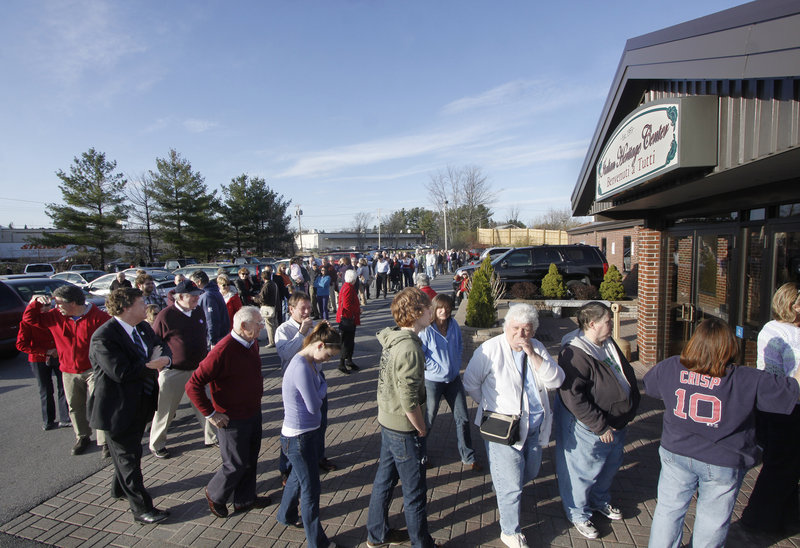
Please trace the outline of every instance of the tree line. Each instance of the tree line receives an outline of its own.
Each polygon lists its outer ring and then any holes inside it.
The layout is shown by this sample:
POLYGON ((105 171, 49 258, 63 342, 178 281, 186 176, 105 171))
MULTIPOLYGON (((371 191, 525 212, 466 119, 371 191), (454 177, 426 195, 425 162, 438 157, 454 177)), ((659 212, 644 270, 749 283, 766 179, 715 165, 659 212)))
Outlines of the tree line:
POLYGON ((209 190, 201 173, 193 169, 190 162, 172 148, 165 158, 157 158, 155 168, 134 177, 126 177, 117 171, 117 162, 106 158, 104 153, 91 148, 74 159, 68 171, 56 171, 64 204, 46 204, 46 211, 56 229, 63 229, 67 233, 45 233, 38 241, 47 245, 73 245, 95 249, 101 265, 105 265, 112 248, 119 243, 138 249, 139 257, 153 263, 158 252, 168 250, 179 257, 196 256, 211 261, 223 248, 232 247, 239 256, 244 248, 260 255, 292 247, 292 235, 289 229, 291 218, 287 211, 291 202, 270 188, 264 179, 243 174, 233 178, 228 185, 223 185, 221 194, 209 190), (124 232, 123 228, 136 230, 142 234, 141 241, 130 241, 130 231, 124 232))

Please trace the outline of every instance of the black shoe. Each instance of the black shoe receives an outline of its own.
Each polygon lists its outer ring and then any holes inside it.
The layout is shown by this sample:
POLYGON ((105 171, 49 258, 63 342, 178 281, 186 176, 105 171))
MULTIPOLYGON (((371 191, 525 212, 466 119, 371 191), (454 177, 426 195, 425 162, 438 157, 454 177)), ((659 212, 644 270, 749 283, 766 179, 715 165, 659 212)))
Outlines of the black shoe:
POLYGON ((169 516, 169 512, 160 510, 154 508, 150 511, 142 514, 134 514, 134 520, 141 523, 146 524, 156 524, 164 520, 169 516))
POLYGON ((206 487, 205 491, 205 496, 207 501, 211 512, 218 517, 224 518, 228 516, 228 510, 226 505, 217 503, 212 500, 206 487))
POLYGON ((348 368, 353 371, 360 371, 360 367, 355 364, 354 362, 350 361, 347 364, 348 368))
POLYGON ((343 364, 340 364, 338 368, 339 372, 340 371, 344 374, 350 374, 350 370, 343 364))
POLYGON ((62 421, 58 423, 58 427, 65 428, 70 428, 72 427, 72 423, 69 421, 62 421))
POLYGON ((42 429, 45 431, 53 430, 58 428, 58 423, 54 422, 50 422, 43 424, 42 429))
POLYGON ((153 455, 160 459, 168 459, 172 456, 166 448, 163 448, 152 452, 153 455))
POLYGON ((110 457, 110 452, 109 448, 107 444, 103 444, 102 446, 101 453, 101 459, 111 458, 110 457))
POLYGON ((321 470, 328 472, 338 470, 338 466, 326 458, 324 458, 319 460, 318 465, 321 470))
POLYGON ((87 436, 81 436, 76 442, 72 449, 72 455, 79 455, 85 452, 88 447, 91 439, 87 436))

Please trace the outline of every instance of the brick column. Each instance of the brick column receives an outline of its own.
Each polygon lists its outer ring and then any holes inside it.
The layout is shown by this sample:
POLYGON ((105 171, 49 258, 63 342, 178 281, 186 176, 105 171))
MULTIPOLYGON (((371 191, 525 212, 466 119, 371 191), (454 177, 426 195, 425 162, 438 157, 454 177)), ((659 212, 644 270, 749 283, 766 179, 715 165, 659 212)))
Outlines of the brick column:
POLYGON ((639 233, 637 254, 638 258, 638 308, 637 341, 639 353, 639 360, 643 365, 652 366, 657 362, 657 349, 659 344, 664 345, 666 341, 659 341, 659 333, 663 333, 662 324, 663 295, 664 279, 661 271, 662 257, 662 235, 660 231, 647 228, 642 228, 639 233))

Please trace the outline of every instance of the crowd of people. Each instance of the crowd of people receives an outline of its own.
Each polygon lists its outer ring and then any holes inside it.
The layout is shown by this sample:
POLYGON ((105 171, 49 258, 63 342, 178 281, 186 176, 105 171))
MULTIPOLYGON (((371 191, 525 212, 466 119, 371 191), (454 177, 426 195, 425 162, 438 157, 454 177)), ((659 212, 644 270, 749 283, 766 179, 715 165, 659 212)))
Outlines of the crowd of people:
MULTIPOLYGON (((154 506, 141 474, 142 439, 150 422, 149 449, 158 459, 169 459, 168 431, 184 394, 192 403, 206 446, 219 448, 222 464, 204 491, 210 513, 218 517, 262 507, 273 502, 255 490, 261 440, 263 381, 258 339, 264 329, 281 362, 283 413, 279 470, 284 488, 276 517, 283 525, 303 528, 309 547, 337 546, 325 535, 320 508, 321 474, 339 467, 326 457, 325 438, 328 419, 328 391, 324 363, 338 359, 338 371, 347 376, 361 369, 353 362, 356 329, 373 286, 376 300, 395 292, 389 308, 396 325, 376 334, 382 349, 376 390, 381 447, 367 512, 367 545, 372 547, 407 542, 419 547, 436 546, 427 524, 427 443, 443 397, 453 412, 459 457, 466 470, 482 471, 473 444, 474 431, 482 436, 499 513, 500 541, 511 548, 528 546, 519 520, 522 488, 537 476, 553 428, 558 489, 565 514, 580 534, 590 539, 600 536, 592 520, 595 513, 616 521, 625 517, 610 495, 614 478, 623 461, 627 425, 636 417, 641 395, 633 369, 611 336, 612 313, 604 303, 591 302, 578 309, 578 329, 564 336, 556 360, 534 336, 539 322, 536 308, 524 303, 510 307, 501 333, 474 350, 462 375, 463 347, 460 327, 453 317, 455 299, 430 288, 430 280, 453 264, 449 253, 430 251, 417 263, 413 257, 379 255, 370 263, 292 260, 289 268, 265 269, 256 281, 244 267, 232 283, 223 273, 211 280, 202 270, 180 279, 166 298, 155 293, 152 277, 141 271, 130 288, 122 283, 108 295, 106 313, 85 300, 83 291, 74 286, 60 286, 52 296, 34 296, 25 310, 17 346, 27 353, 40 388, 44 430, 70 425, 75 430, 74 456, 87 451, 93 428, 104 459, 111 457, 115 471, 110 489, 113 497, 127 499, 136 522, 154 525, 170 515, 154 506), (394 488, 401 483, 407 531, 390 528, 388 514, 394 488), (478 405, 473 427, 470 423, 466 395, 478 405)), ((684 516, 695 491, 698 495, 693 546, 720 546, 724 543, 735 501, 746 471, 758 462, 757 443, 764 447, 764 465, 742 521, 750 527, 774 531, 795 513, 800 472, 797 404, 800 392, 800 289, 787 283, 776 292, 772 305, 774 318, 759 334, 757 369, 737 366, 738 345, 727 323, 713 318, 702 320, 683 352, 654 366, 644 378, 644 392, 665 402, 658 499, 651 530, 650 546, 680 546, 684 516)))

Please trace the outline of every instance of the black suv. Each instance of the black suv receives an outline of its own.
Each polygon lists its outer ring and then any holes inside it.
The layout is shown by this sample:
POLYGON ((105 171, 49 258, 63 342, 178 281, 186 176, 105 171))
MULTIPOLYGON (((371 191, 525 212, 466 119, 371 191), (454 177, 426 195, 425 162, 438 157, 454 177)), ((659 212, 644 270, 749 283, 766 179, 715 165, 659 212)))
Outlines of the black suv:
POLYGON ((514 248, 492 260, 492 266, 502 282, 506 283, 506 289, 519 282, 530 282, 541 286, 542 279, 548 272, 550 264, 555 264, 567 285, 576 282, 581 282, 599 287, 608 268, 608 263, 598 247, 579 244, 572 245, 544 245, 514 248))

